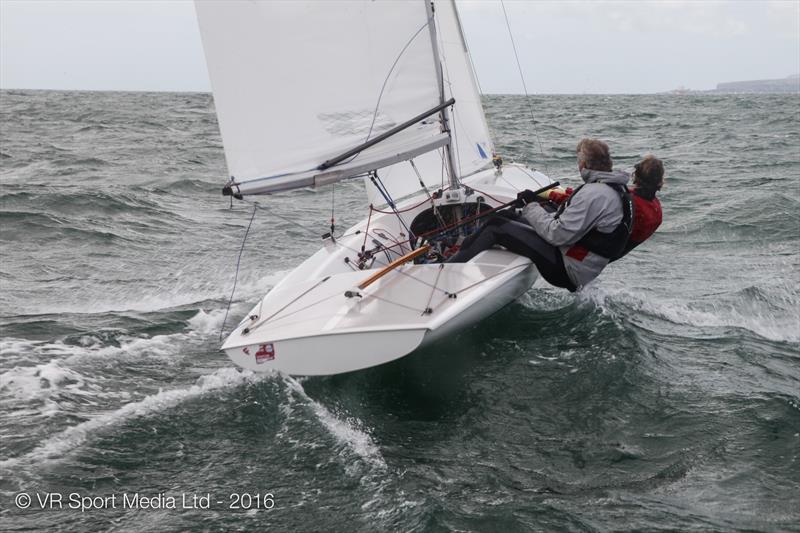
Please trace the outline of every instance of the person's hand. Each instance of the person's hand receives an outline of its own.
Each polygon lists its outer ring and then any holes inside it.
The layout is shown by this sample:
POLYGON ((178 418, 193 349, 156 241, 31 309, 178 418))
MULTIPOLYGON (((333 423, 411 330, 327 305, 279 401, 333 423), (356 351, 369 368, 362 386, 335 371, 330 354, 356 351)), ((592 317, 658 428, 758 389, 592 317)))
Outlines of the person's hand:
POLYGON ((520 191, 517 195, 517 204, 521 204, 523 206, 528 204, 537 200, 537 195, 533 191, 526 189, 527 190, 520 191))

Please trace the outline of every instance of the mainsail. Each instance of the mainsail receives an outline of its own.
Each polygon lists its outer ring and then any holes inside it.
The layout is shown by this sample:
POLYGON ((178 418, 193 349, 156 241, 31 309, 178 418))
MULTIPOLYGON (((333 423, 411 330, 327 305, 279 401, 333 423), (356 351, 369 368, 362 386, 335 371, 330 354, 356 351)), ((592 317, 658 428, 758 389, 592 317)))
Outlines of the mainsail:
POLYGON ((434 46, 430 38, 427 0, 401 2, 390 0, 353 0, 344 2, 272 0, 268 2, 203 0, 195 3, 229 172, 242 194, 257 194, 327 183, 392 164, 438 148, 451 141, 434 115, 327 169, 319 169, 323 163, 441 104, 434 46))
MULTIPOLYGON (((452 137, 451 149, 455 151, 455 162, 457 177, 463 177, 490 166, 492 154, 494 150, 481 102, 480 95, 454 0, 439 0, 434 3, 439 55, 441 59, 445 98, 455 98, 450 124, 452 137)), ((405 197, 419 190, 420 186, 415 170, 407 161, 384 169, 380 172, 382 184, 395 199, 405 197)), ((427 187, 438 188, 447 183, 447 168, 443 154, 435 152, 422 155, 414 159, 416 168, 427 187)), ((377 205, 385 203, 383 196, 367 179, 366 184, 369 201, 377 205)))

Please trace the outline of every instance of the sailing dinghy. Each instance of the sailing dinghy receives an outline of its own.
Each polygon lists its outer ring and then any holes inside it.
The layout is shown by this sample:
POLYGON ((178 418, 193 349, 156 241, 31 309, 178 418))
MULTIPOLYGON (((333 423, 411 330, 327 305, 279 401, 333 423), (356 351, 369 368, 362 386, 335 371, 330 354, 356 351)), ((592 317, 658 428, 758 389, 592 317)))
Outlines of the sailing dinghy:
POLYGON ((384 364, 478 322, 515 300, 530 288, 538 274, 530 260, 501 249, 487 250, 466 263, 445 263, 466 235, 479 229, 481 215, 514 200, 519 190, 552 187, 552 180, 540 172, 517 165, 502 165, 494 151, 454 0, 242 1, 202 1, 196 7, 230 178, 222 193, 239 199, 307 187, 319 187, 347 179, 365 180, 365 219, 339 236, 327 235, 323 247, 276 284, 224 341, 222 348, 237 365, 255 371, 279 370, 293 375, 332 375, 384 364))

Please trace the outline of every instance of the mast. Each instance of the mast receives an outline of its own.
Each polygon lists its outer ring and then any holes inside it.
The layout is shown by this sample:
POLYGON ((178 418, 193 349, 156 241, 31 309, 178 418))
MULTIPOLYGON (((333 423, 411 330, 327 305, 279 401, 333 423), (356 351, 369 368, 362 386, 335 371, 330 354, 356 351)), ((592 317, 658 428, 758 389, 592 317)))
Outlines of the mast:
MULTIPOLYGON (((443 75, 440 55, 439 55, 435 21, 433 0, 423 0, 426 4, 426 8, 429 20, 429 27, 437 78, 439 87, 440 103, 445 103, 445 96, 443 75)), ((442 109, 440 116, 442 127, 442 132, 446 133, 450 136, 451 142, 444 146, 449 172, 449 182, 451 190, 458 190, 460 186, 456 170, 455 158, 452 147, 452 135, 449 123, 449 106, 442 109)))

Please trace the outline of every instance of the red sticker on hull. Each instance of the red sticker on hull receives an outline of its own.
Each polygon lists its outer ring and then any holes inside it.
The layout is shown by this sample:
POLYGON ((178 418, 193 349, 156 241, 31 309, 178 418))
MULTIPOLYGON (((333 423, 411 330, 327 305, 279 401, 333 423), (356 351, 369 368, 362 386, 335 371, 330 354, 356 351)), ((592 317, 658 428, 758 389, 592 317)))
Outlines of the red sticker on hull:
POLYGON ((264 344, 260 344, 258 350, 255 355, 256 363, 260 364, 264 362, 274 360, 275 356, 275 352, 274 348, 273 343, 268 343, 264 344))

